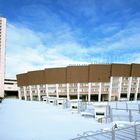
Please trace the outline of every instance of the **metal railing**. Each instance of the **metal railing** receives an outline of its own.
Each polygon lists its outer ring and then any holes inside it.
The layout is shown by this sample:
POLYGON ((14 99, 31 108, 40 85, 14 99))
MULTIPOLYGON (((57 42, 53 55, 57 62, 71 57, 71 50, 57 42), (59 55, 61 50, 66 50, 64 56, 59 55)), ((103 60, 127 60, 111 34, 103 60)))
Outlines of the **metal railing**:
POLYGON ((115 126, 114 124, 110 130, 101 130, 97 131, 93 132, 95 131, 90 131, 84 132, 84 133, 80 135, 78 134, 76 138, 75 138, 69 140, 97 140, 95 139, 99 140, 103 140, 101 139, 108 140, 139 140, 140 138, 140 123, 136 122, 132 125, 127 125, 124 127, 120 127, 115 124, 115 126))

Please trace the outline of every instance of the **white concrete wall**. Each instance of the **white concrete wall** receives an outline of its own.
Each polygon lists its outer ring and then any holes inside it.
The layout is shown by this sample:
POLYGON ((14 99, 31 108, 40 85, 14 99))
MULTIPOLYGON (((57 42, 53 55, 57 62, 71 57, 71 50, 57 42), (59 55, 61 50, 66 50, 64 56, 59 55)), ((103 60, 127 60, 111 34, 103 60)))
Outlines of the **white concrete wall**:
POLYGON ((1 38, 0 49, 0 96, 3 97, 4 97, 4 81, 5 67, 5 49, 6 35, 6 19, 2 17, 0 17, 0 19, 1 25, 0 23, 1 34, 0 32, 1 37, 0 38, 1 38))
POLYGON ((18 91, 17 82, 15 81, 6 81, 5 79, 4 90, 7 91, 18 91), (9 84, 8 85, 8 83, 9 83, 9 84))

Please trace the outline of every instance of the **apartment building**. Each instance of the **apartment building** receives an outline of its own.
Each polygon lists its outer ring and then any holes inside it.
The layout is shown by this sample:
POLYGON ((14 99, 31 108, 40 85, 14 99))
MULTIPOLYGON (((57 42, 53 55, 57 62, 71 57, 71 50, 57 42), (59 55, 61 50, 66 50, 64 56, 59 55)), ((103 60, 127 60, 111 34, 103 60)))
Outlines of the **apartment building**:
POLYGON ((48 68, 43 70, 33 71, 17 75, 17 80, 19 88, 19 99, 30 100, 36 100, 41 101, 43 98, 43 96, 50 96, 59 98, 76 99, 80 100, 81 99, 85 101, 103 101, 126 100, 140 100, 140 64, 89 64, 91 65, 81 66, 71 66, 59 68, 48 68))
POLYGON ((5 48, 6 34, 6 18, 2 17, 0 17, 0 97, 4 97, 4 80, 5 66, 5 48))

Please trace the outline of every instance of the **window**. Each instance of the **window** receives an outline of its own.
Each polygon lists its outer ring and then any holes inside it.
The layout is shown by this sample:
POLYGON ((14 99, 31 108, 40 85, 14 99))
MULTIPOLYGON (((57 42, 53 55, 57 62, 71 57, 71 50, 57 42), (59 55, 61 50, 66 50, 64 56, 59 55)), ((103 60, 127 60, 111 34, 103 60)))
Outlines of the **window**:
POLYGON ((129 84, 124 82, 123 81, 122 85, 127 86, 129 84))
POLYGON ((22 87, 21 85, 20 90, 23 90, 23 86, 22 87))
POLYGON ((80 92, 88 92, 88 89, 84 88, 80 90, 82 91, 80 92))
POLYGON ((74 89, 74 92, 77 92, 77 89, 74 89))
POLYGON ((132 82, 132 85, 136 85, 136 82, 132 82))
POLYGON ((77 106, 72 106, 72 109, 77 109, 77 106))
POLYGON ((96 88, 92 88, 91 91, 94 92, 98 91, 98 89, 96 88))
POLYGON ((36 93, 33 89, 32 93, 36 93))
POLYGON ((123 91, 127 92, 127 88, 122 88, 122 92, 123 91))
POLYGON ((69 84, 71 87, 76 87, 77 85, 77 83, 73 83, 69 84))
POLYGON ((96 112, 96 115, 99 115, 104 116, 104 112, 96 112))
POLYGON ((26 90, 29 90, 29 86, 26 86, 26 90))
POLYGON ((77 92, 77 89, 71 89, 68 91, 73 92, 77 92))
POLYGON ((108 88, 104 88, 103 91, 109 91, 109 89, 108 88))
POLYGON ((132 80, 137 80, 137 77, 133 77, 132 80))
POLYGON ((35 88, 37 87, 37 85, 33 85, 30 87, 35 88))
POLYGON ((128 80, 128 77, 123 77, 123 80, 128 80))
POLYGON ((77 83, 74 83, 74 86, 77 86, 77 83))
POLYGON ((45 86, 46 85, 42 84, 41 83, 40 88, 45 88, 45 86))
POLYGON ((62 84, 59 84, 59 87, 62 87, 62 84))
POLYGON ((131 88, 131 91, 135 91, 137 89, 135 88, 131 88))
POLYGON ((40 90, 40 93, 45 93, 45 90, 40 90))
POLYGON ((82 83, 79 85, 84 86, 88 86, 88 83, 82 83))

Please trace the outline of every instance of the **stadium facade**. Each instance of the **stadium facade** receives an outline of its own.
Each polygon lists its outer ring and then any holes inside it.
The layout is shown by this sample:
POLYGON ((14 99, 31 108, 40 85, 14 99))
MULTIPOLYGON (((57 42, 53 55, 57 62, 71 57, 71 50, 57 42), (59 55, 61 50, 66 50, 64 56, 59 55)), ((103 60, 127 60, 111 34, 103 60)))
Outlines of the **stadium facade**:
POLYGON ((140 100, 140 64, 89 64, 91 65, 79 66, 72 66, 57 68, 48 68, 43 70, 31 71, 17 75, 17 80, 19 88, 19 99, 30 100, 43 100, 43 96, 51 96, 59 98, 64 97, 68 99, 76 99, 80 100, 81 99, 85 101, 103 101, 126 100, 140 100))

